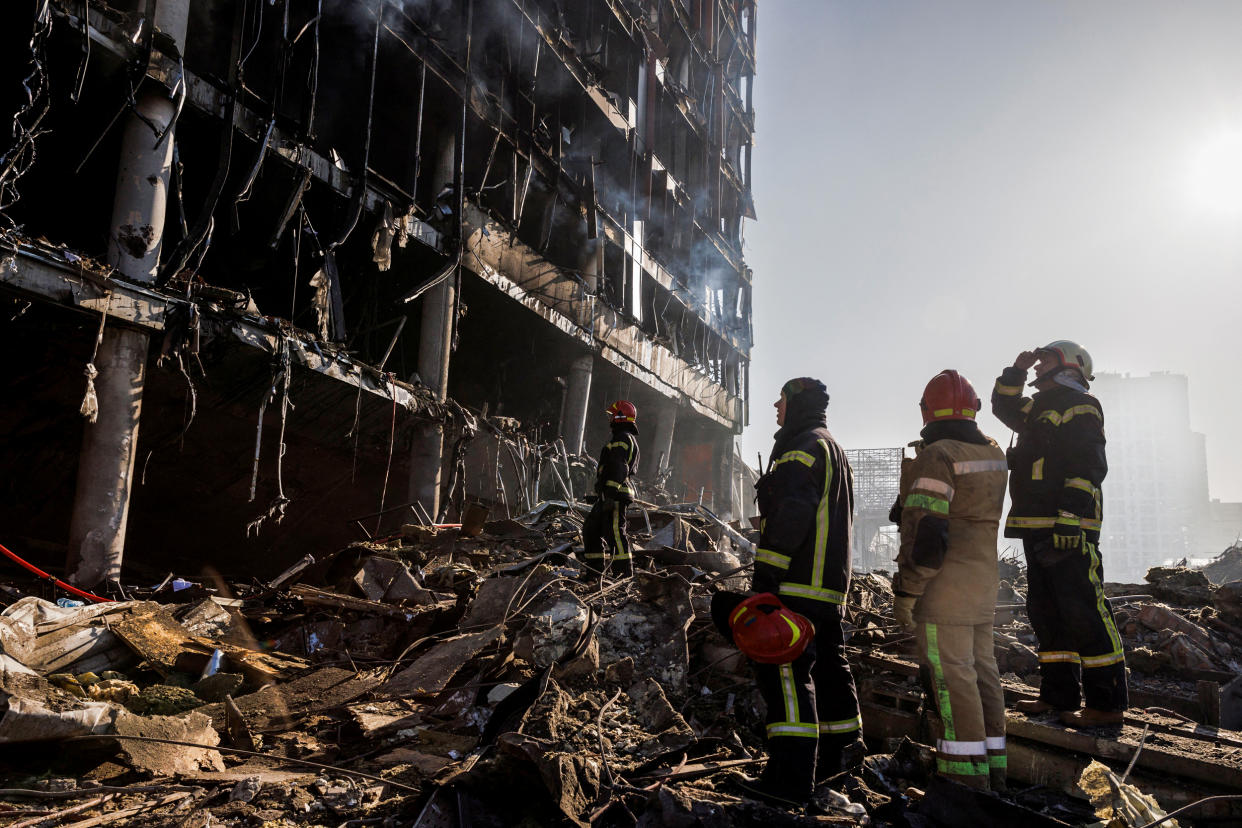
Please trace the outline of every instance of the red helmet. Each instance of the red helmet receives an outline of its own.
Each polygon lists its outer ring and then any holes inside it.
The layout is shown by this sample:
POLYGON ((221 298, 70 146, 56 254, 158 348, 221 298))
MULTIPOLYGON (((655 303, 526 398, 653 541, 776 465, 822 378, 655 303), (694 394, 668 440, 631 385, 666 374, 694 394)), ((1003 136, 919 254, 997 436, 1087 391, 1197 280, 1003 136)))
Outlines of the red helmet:
POLYGON ((636 407, 630 402, 626 400, 619 400, 610 405, 606 412, 610 417, 612 424, 625 423, 635 423, 637 415, 636 407))
POLYGON ((736 607, 728 619, 735 645, 747 656, 756 662, 768 664, 784 664, 796 660, 804 651, 814 637, 814 627, 807 618, 786 608, 773 593, 762 593, 747 598, 736 607))
POLYGON ((954 370, 946 369, 931 379, 925 388, 920 404, 924 424, 945 420, 974 420, 981 404, 980 399, 969 381, 954 370))

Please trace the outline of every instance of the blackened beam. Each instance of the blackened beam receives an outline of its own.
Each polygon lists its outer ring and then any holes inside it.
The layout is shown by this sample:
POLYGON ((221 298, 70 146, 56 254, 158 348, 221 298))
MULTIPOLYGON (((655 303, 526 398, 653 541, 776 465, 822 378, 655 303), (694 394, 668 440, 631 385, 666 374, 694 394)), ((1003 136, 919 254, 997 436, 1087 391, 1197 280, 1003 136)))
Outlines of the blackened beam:
MULTIPOLYGON (((53 246, 11 236, 0 237, 0 291, 26 299, 53 304, 97 316, 106 312, 109 321, 154 332, 163 331, 170 310, 192 304, 188 300, 110 276, 108 267, 53 246)), ((413 414, 438 406, 426 392, 385 376, 369 364, 361 363, 330 346, 315 341, 310 334, 287 325, 281 328, 258 317, 225 316, 212 311, 207 305, 197 305, 202 317, 215 320, 234 340, 268 354, 277 353, 282 335, 289 339, 293 360, 307 369, 355 387, 384 400, 393 402, 413 414)))
MULTIPOLYGON (((626 251, 637 251, 640 267, 690 313, 740 351, 746 352, 749 343, 714 326, 707 308, 636 242, 624 228, 601 207, 597 207, 605 237, 626 251)), ((337 167, 331 160, 307 147, 295 138, 286 137, 280 127, 274 127, 270 140, 273 152, 297 169, 305 170, 346 198, 352 196, 360 178, 337 167)), ((228 117, 228 93, 185 69, 187 103, 218 118, 228 117)), ((118 24, 97 10, 91 8, 90 31, 92 40, 117 58, 127 59, 130 35, 118 24)), ((389 189, 369 183, 363 202, 364 209, 377 210, 386 201, 398 202, 410 196, 372 172, 370 179, 388 185, 389 189)), ((256 142, 262 140, 270 120, 239 104, 234 128, 256 142)), ((409 236, 437 250, 444 250, 441 234, 423 222, 406 215, 400 217, 409 236)), ((172 84, 181 70, 175 62, 155 51, 151 57, 149 74, 156 79, 172 84)), ((554 160, 536 153, 523 153, 512 140, 516 152, 527 158, 546 180, 558 180, 558 166, 554 160)), ((455 63, 430 60, 420 55, 429 69, 453 88, 458 88, 461 79, 453 73, 460 70, 455 63)), ((496 114, 480 110, 475 100, 475 115, 494 124, 501 119, 496 114)))
MULTIPOLYGON (((353 198, 364 177, 349 173, 276 126, 271 128, 270 151, 296 169, 308 170, 314 178, 326 184, 342 196, 353 198)), ((201 111, 222 119, 229 114, 229 94, 186 69, 183 76, 186 87, 186 103, 201 111)), ((117 58, 126 60, 131 56, 127 46, 131 33, 93 7, 90 11, 90 36, 92 41, 117 58)), ((411 196, 373 173, 368 177, 373 183, 367 183, 361 206, 366 211, 380 210, 385 202, 399 203, 411 201, 411 196)), ((239 104, 233 127, 247 137, 257 142, 263 141, 270 124, 269 119, 239 104)), ((409 237, 437 250, 442 248, 440 234, 426 223, 407 215, 399 217, 409 237)), ((148 72, 149 77, 172 86, 181 72, 177 62, 153 50, 148 72)))
MULTIPOLYGON (((696 319, 739 352, 748 353, 750 342, 715 325, 708 307, 639 245, 620 223, 601 206, 596 203, 595 210, 604 237, 634 258, 645 273, 672 296, 680 308, 696 319)), ((558 162, 531 141, 519 141, 516 136, 522 129, 509 113, 492 100, 471 95, 470 105, 476 116, 506 137, 515 154, 524 160, 547 181, 563 181, 570 176, 558 162)), ((389 30, 410 52, 421 60, 438 77, 455 89, 462 80, 452 74, 459 69, 451 58, 434 49, 428 53, 421 52, 389 30)), ((744 267, 738 274, 740 282, 749 283, 744 267)))
MULTIPOLYGON (((599 213, 604 219, 601 225, 608 240, 624 249, 654 281, 674 296, 677 302, 739 353, 748 353, 749 344, 741 338, 713 325, 708 309, 688 294, 688 290, 640 246, 607 212, 600 208, 599 213)), ((274 153, 288 161, 297 169, 305 170, 344 196, 351 197, 359 179, 299 142, 286 140, 279 129, 275 128, 270 140, 274 153)), ((187 70, 184 74, 188 104, 218 117, 225 117, 229 111, 227 94, 187 70)), ((129 36, 115 23, 96 10, 91 10, 91 37, 103 48, 122 58, 127 54, 124 44, 129 36)), ((271 122, 244 106, 238 106, 235 128, 255 141, 261 140, 271 122)), ((441 235, 428 225, 407 215, 402 217, 410 236, 436 249, 442 249, 441 235)), ((152 55, 150 72, 157 80, 172 83, 181 68, 157 52, 152 55)), ((385 200, 397 200, 400 190, 390 193, 369 185, 364 202, 366 209, 378 209, 385 200)), ((550 180, 555 180, 554 161, 540 158, 540 173, 550 180)), ((452 76, 441 67, 436 74, 447 80, 452 76)), ((486 113, 475 112, 486 119, 486 113)))
MULTIPOLYGON (((603 90, 594 83, 580 58, 554 32, 552 27, 540 17, 536 19, 537 9, 518 0, 511 0, 517 10, 530 24, 590 99, 594 101, 611 123, 628 136, 629 132, 629 123, 611 102, 603 90)), ((710 232, 696 221, 695 226, 735 271, 741 272, 742 262, 738 253, 734 251, 719 237, 718 233, 710 232)))
MULTIPOLYGON (((736 349, 745 350, 750 344, 715 327, 706 306, 641 247, 615 218, 597 203, 593 206, 597 217, 603 217, 601 224, 605 238, 631 254, 650 278, 675 297, 684 310, 723 337, 736 349)), ((532 141, 517 139, 523 129, 501 103, 484 96, 471 96, 470 105, 476 116, 507 138, 515 154, 523 159, 547 181, 562 181, 571 177, 558 161, 532 141)), ((435 38, 426 37, 416 22, 406 15, 406 19, 413 28, 424 35, 427 42, 425 50, 417 48, 388 27, 390 35, 451 88, 461 88, 464 78, 464 70, 435 38)), ((556 54, 563 59, 577 62, 566 67, 598 105, 606 117, 616 126, 612 114, 621 115, 603 95, 596 97, 600 90, 584 78, 588 75, 572 53, 556 54)), ((748 282, 745 269, 726 257, 726 262, 735 268, 741 282, 748 282)), ((695 227, 710 240, 707 230, 694 220, 695 227)), ((554 51, 559 41, 548 43, 554 51)), ((536 25, 536 29, 547 41, 547 37, 536 25)), ((628 136, 628 122, 622 130, 628 136)))
MULTIPOLYGON (((697 56, 705 63, 711 64, 711 56, 704 50, 692 31, 695 27, 689 16, 689 10, 678 0, 665 0, 664 4, 672 9, 686 39, 697 56)), ((741 47, 741 51, 753 70, 756 65, 753 49, 747 39, 742 37, 737 37, 741 47)), ((616 2, 610 0, 609 4, 617 18, 625 25, 632 25, 625 22, 625 18, 630 17, 629 12, 616 2)))
POLYGON ((510 240, 506 231, 472 203, 466 207, 466 252, 462 265, 570 337, 598 351, 601 357, 666 397, 685 402, 699 414, 727 428, 738 428, 742 423, 744 401, 643 332, 629 320, 591 295, 582 295, 579 283, 519 240, 510 240))

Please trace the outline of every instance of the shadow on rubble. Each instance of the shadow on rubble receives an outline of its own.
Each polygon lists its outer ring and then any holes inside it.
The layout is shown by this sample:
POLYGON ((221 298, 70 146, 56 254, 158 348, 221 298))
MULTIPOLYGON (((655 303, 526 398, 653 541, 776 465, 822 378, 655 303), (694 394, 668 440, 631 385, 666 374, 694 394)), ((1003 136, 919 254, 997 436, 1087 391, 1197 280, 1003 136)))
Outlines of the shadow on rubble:
MULTIPOLYGON (((636 575, 622 580, 585 573, 573 554, 586 507, 574 502, 545 502, 525 517, 460 526, 405 525, 399 534, 307 556, 270 581, 194 583, 170 576, 158 585, 128 585, 118 601, 83 605, 57 598, 45 581, 0 586, 7 607, 0 614, 0 774, 9 816, 71 808, 102 811, 116 825, 252 824, 450 826, 790 826, 835 824, 1051 826, 1095 821, 1083 795, 1030 785, 1000 797, 934 778, 926 733, 899 731, 920 719, 918 693, 885 608, 887 589, 882 575, 858 576, 849 598, 850 648, 859 676, 871 754, 858 772, 833 779, 804 811, 778 809, 747 799, 735 785, 736 775, 761 768, 764 712, 746 661, 715 629, 708 610, 713 589, 745 589, 753 544, 749 533, 695 504, 631 509, 636 575)), ((1019 669, 1023 634, 1017 623, 997 628, 1009 672, 1019 669)), ((1020 572, 1006 586, 1020 593, 1020 572)), ((1178 627, 1191 643, 1199 633, 1178 627)))

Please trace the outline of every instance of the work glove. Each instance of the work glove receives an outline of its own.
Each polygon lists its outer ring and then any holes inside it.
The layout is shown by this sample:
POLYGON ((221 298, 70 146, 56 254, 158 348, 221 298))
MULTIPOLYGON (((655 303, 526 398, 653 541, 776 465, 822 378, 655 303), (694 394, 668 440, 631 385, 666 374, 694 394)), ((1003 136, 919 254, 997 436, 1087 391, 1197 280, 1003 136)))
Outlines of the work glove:
POLYGON ((1083 532, 1077 518, 1068 518, 1061 516, 1054 525, 1053 534, 1053 544, 1055 549, 1066 550, 1078 549, 1081 544, 1083 532))
POLYGON ((904 630, 912 632, 917 628, 913 617, 913 610, 919 596, 901 595, 894 595, 894 619, 904 630))

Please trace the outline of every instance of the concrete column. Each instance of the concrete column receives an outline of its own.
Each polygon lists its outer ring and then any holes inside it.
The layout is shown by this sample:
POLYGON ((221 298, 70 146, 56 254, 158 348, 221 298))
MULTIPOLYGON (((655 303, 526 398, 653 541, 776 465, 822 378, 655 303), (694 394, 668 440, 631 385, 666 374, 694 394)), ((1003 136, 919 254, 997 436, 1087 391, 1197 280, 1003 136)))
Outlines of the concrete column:
MULTIPOLYGON (((71 520, 66 570, 69 582, 88 588, 120 577, 131 492, 149 341, 145 333, 107 326, 94 361, 100 376, 95 380, 100 413, 96 422, 86 424, 71 520)), ((168 89, 148 79, 140 87, 137 102, 138 115, 129 113, 123 133, 107 259, 125 279, 145 283, 153 282, 158 272, 174 141, 171 128, 175 111, 168 89)), ((158 0, 153 23, 183 51, 190 0, 158 0)))
MULTIPOLYGON (((417 371, 423 383, 442 401, 447 398, 450 356, 456 298, 455 274, 426 292, 422 300, 420 333, 417 371)), ((413 436, 410 463, 409 500, 418 502, 433 519, 438 517, 440 506, 440 492, 443 460, 444 430, 439 422, 418 426, 413 436)), ((445 124, 438 135, 433 169, 432 190, 437 193, 454 180, 455 138, 453 131, 445 124)))
POLYGON ((671 455, 678 410, 677 406, 668 406, 645 414, 640 410, 640 419, 654 427, 653 440, 645 462, 644 476, 649 480, 655 480, 660 472, 671 465, 671 455))
POLYGON ((725 520, 731 520, 733 516, 733 485, 734 437, 730 431, 717 441, 717 470, 712 509, 720 517, 725 520))
MULTIPOLYGON (((561 435, 570 454, 581 454, 584 448, 585 431, 593 373, 594 355, 587 353, 576 358, 571 365, 566 390, 561 426, 561 435)), ((587 291, 592 294, 597 294, 599 289, 599 279, 604 251, 604 242, 599 240, 587 240, 583 246, 578 264, 578 269, 587 291)))
POLYGON ((567 452, 572 455, 581 454, 584 448, 585 429, 588 411, 593 372, 594 355, 590 352, 576 358, 571 365, 566 393, 565 414, 561 429, 567 452))

